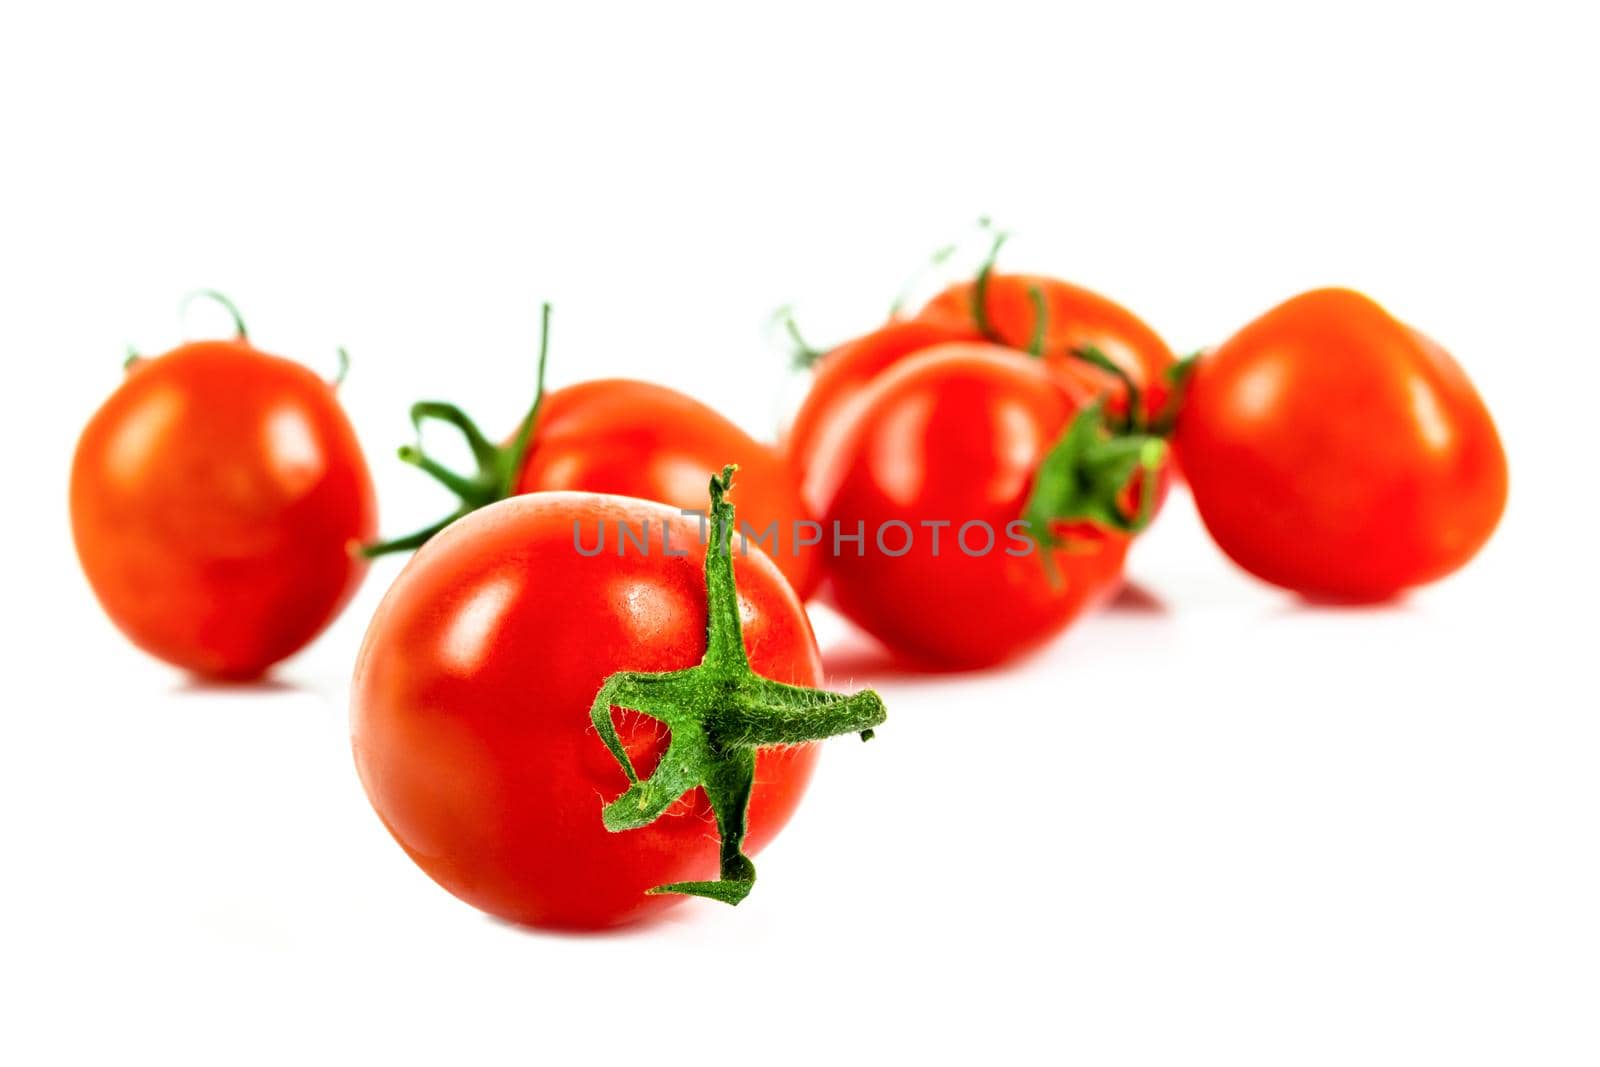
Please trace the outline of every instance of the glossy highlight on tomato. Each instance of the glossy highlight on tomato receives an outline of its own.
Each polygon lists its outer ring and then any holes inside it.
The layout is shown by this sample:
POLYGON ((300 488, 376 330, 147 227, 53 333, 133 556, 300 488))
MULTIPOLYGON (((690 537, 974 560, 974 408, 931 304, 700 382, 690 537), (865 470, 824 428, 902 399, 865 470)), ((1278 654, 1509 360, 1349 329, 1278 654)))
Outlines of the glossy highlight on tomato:
MULTIPOLYGON (((590 722, 590 704, 616 671, 672 671, 695 666, 707 651, 707 588, 698 521, 665 504, 592 493, 538 492, 492 504, 454 523, 421 548, 390 589, 371 623, 355 670, 351 730, 358 771, 376 811, 408 855, 441 886, 470 904, 509 921, 544 927, 592 929, 645 920, 685 898, 646 892, 663 884, 714 878, 718 869, 717 831, 704 791, 696 788, 649 825, 615 834, 602 825, 601 807, 630 785, 590 722), (580 555, 574 537, 592 546, 599 528, 646 523, 673 548, 580 555)), ((733 553, 744 646, 756 673, 779 682, 815 687, 823 675, 818 652, 802 603, 772 561, 752 546, 733 553)), ((802 744, 758 750, 745 849, 753 853, 771 841, 794 812, 813 769, 816 747, 802 744)), ((670 738, 660 720, 615 707, 615 729, 642 778, 653 772, 670 738)))
POLYGON ((1471 559, 1488 539, 1502 514, 1507 496, 1507 461, 1491 416, 1466 375, 1442 347, 1356 291, 1325 288, 1299 295, 1265 314, 1196 363, 1188 382, 1173 438, 1201 516, 1214 539, 1239 565, 1262 579, 1320 600, 1377 601, 1449 574, 1471 559))
POLYGON ((240 330, 237 339, 188 343, 162 356, 132 360, 124 381, 88 422, 78 444, 71 471, 70 506, 74 540, 85 575, 108 616, 138 647, 170 663, 205 677, 251 679, 304 646, 331 621, 354 593, 367 566, 355 550, 376 531, 376 505, 372 481, 353 430, 330 385, 297 363, 258 351, 240 330))

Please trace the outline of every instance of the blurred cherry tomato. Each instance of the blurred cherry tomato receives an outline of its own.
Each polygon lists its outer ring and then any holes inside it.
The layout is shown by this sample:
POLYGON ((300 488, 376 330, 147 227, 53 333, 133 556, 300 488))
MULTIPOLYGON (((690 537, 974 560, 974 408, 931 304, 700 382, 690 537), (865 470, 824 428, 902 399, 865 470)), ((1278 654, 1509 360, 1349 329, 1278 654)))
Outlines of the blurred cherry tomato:
POLYGON ((1034 648, 1118 588, 1132 522, 1122 508, 1134 472, 1159 462, 1160 445, 1152 439, 1107 435, 1101 415, 1042 364, 1000 346, 968 342, 938 345, 896 363, 872 381, 851 404, 825 454, 816 457, 805 487, 832 539, 826 556, 833 596, 841 611, 901 656, 926 667, 963 669, 994 664, 1034 648))
POLYGON ((160 357, 133 359, 124 382, 92 417, 79 441, 71 473, 70 507, 75 543, 86 577, 110 618, 135 644, 161 659, 201 675, 232 679, 252 678, 305 645, 332 620, 353 594, 367 566, 355 550, 376 531, 374 488, 355 435, 330 385, 299 364, 261 352, 249 343, 241 323, 235 340, 188 343, 160 357))
POLYGON ((1229 556, 1257 577, 1315 598, 1372 602, 1439 578, 1465 564, 1489 538, 1503 512, 1507 491, 1506 459, 1490 415, 1463 371, 1441 347, 1361 294, 1338 288, 1303 293, 1263 315, 1199 361, 1189 378, 1174 441, 1206 527, 1229 556))

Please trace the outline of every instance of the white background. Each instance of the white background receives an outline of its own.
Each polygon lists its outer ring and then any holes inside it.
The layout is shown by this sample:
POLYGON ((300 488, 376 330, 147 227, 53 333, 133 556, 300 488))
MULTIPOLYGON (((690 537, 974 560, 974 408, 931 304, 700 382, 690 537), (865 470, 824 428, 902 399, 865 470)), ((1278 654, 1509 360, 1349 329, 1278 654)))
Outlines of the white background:
MULTIPOLYGON (((0 17, 0 349, 6 361, 3 657, 0 1060, 10 1063, 505 1063, 919 1061, 1112 1064, 1592 1064, 1600 1060, 1600 725, 1596 724, 1593 403, 1599 392, 1600 219, 1592 4, 910 5, 433 6, 11 3, 0 17), (1062 274, 1127 302, 1183 351, 1214 342, 1289 294, 1328 282, 1363 288, 1455 351, 1495 411, 1512 460, 1512 507, 1490 548, 1460 576, 1383 610, 1314 611, 1231 570, 1178 496, 1129 567, 1156 606, 1123 603, 1015 670, 948 680, 886 676, 836 618, 816 619, 838 682, 879 683, 892 717, 873 745, 831 744, 805 808, 761 862, 762 886, 738 911, 693 902, 659 926, 598 939, 531 935, 488 920, 431 885, 388 839, 360 793, 344 737, 347 676, 366 619, 400 563, 380 564, 336 627, 257 692, 200 688, 126 646, 99 614, 72 557, 64 507, 69 453, 84 420, 116 383, 125 343, 156 353, 180 340, 176 297, 209 284, 240 302, 259 344, 331 370, 337 343, 357 361, 343 394, 375 466, 388 532, 430 519, 445 502, 393 458, 411 399, 440 395, 507 429, 529 396, 538 299, 555 301, 554 385, 605 373, 653 377, 713 402, 751 430, 769 433, 797 390, 763 328, 774 306, 793 299, 820 340, 870 326, 920 259, 985 211, 1022 232, 1006 263, 1062 274)), ((188 332, 220 332, 222 320, 197 311, 188 332)))

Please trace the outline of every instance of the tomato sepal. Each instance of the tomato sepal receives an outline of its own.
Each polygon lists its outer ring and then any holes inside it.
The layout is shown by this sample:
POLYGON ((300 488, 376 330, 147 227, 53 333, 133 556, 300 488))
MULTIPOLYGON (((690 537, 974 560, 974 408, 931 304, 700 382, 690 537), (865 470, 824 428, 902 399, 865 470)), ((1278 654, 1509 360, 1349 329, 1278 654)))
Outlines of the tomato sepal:
MULTIPOLYGON (((1125 431, 1112 426, 1102 398, 1078 414, 1042 460, 1022 516, 1032 537, 1042 550, 1070 547, 1070 538, 1060 537, 1055 528, 1065 523, 1085 523, 1127 534, 1142 532, 1154 516, 1159 486, 1159 472, 1169 449, 1164 439, 1154 434, 1125 431), (1127 495, 1137 479, 1138 503, 1131 515, 1126 505, 1127 495)), ((1048 550, 1043 552, 1047 569, 1053 569, 1048 550)))
POLYGON ((887 717, 879 694, 867 689, 849 695, 781 683, 755 674, 745 652, 731 549, 734 508, 726 499, 737 467, 730 465, 710 480, 712 536, 708 537, 705 562, 708 613, 707 650, 698 666, 670 672, 617 672, 604 681, 591 705, 591 722, 629 781, 628 789, 601 809, 602 822, 609 831, 622 832, 650 825, 691 789, 703 788, 715 815, 720 839, 718 880, 677 882, 651 888, 648 893, 696 895, 736 906, 754 888, 755 866, 743 851, 758 748, 799 744, 854 732, 867 741, 887 717), (619 736, 610 710, 620 706, 658 720, 670 729, 668 746, 653 773, 641 780, 619 736))
MULTIPOLYGON (((535 428, 544 395, 551 307, 547 302, 542 307, 541 335, 535 398, 510 444, 502 446, 491 441, 468 415, 456 405, 440 401, 422 401, 413 405, 408 416, 416 433, 416 443, 398 448, 398 458, 430 475, 459 499, 459 505, 441 520, 405 536, 362 546, 359 553, 367 558, 416 549, 458 519, 478 509, 515 495, 517 480, 535 428), (451 425, 462 435, 478 468, 471 476, 451 470, 427 455, 422 444, 423 426, 430 420, 451 425)), ((341 348, 341 381, 348 358, 341 348)))

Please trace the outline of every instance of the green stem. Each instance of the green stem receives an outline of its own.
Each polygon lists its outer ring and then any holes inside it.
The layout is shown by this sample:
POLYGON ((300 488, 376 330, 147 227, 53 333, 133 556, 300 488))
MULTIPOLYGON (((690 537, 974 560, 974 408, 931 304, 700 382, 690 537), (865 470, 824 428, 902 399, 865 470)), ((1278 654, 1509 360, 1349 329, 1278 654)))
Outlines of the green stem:
POLYGON ((669 883, 649 890, 653 894, 687 894, 737 904, 752 890, 756 867, 743 851, 758 748, 798 744, 856 732, 866 741, 887 716, 881 698, 870 689, 848 695, 780 683, 754 674, 745 653, 731 547, 735 508, 726 499, 736 468, 730 465, 710 480, 711 526, 705 558, 708 617, 706 651, 699 665, 678 671, 654 673, 618 672, 601 685, 590 710, 592 724, 631 784, 601 810, 605 828, 617 833, 650 825, 691 789, 703 788, 715 814, 720 839, 718 880, 669 883), (670 734, 666 752, 649 778, 640 779, 616 730, 612 708, 628 708, 664 723, 670 734))
POLYGON ((1029 343, 1026 351, 1032 358, 1043 358, 1047 328, 1047 312, 1044 294, 1038 285, 1030 285, 1027 290, 1034 315, 1034 322, 1029 343))
MULTIPOLYGON (((989 251, 976 276, 973 290, 972 309, 974 323, 979 332, 990 341, 999 344, 1003 342, 994 329, 988 313, 987 300, 991 278, 1001 249, 1012 235, 1007 231, 995 230, 989 251)), ((984 219, 985 228, 989 228, 988 219, 984 219)))
POLYGON ((232 318, 237 340, 248 341, 248 333, 240 312, 231 300, 218 291, 210 289, 200 289, 189 293, 181 300, 179 311, 180 318, 185 315, 191 304, 198 299, 208 299, 220 305, 232 318))
POLYGON ((457 507, 445 518, 411 534, 361 547, 361 554, 369 558, 417 548, 455 520, 475 510, 514 495, 530 447, 545 394, 545 381, 548 358, 551 308, 547 302, 542 307, 535 398, 510 444, 503 447, 492 442, 469 416, 454 404, 438 401, 425 401, 412 405, 410 419, 417 436, 416 444, 400 448, 399 458, 430 475, 460 499, 457 507), (427 455, 422 444, 423 426, 430 421, 444 423, 459 432, 470 450, 477 469, 469 475, 450 470, 427 455))
POLYGON ((786 305, 775 313, 775 321, 782 326, 791 343, 791 366, 798 370, 809 369, 825 356, 827 352, 810 345, 799 328, 791 307, 786 305))
POLYGON ((429 526, 402 537, 361 546, 358 551, 359 555, 369 559, 392 553, 416 550, 437 534, 461 517, 470 513, 470 509, 461 508, 429 526))
POLYGON ((418 446, 400 446, 397 452, 398 458, 430 475, 447 489, 459 497, 465 503, 470 502, 477 506, 490 502, 482 484, 475 479, 470 479, 453 471, 429 457, 418 446))
POLYGON ((500 499, 514 495, 518 478, 531 440, 538 414, 544 398, 549 346, 551 304, 544 302, 541 309, 540 345, 537 364, 535 397, 527 413, 521 422, 516 436, 509 449, 502 450, 498 457, 500 464, 500 499))

